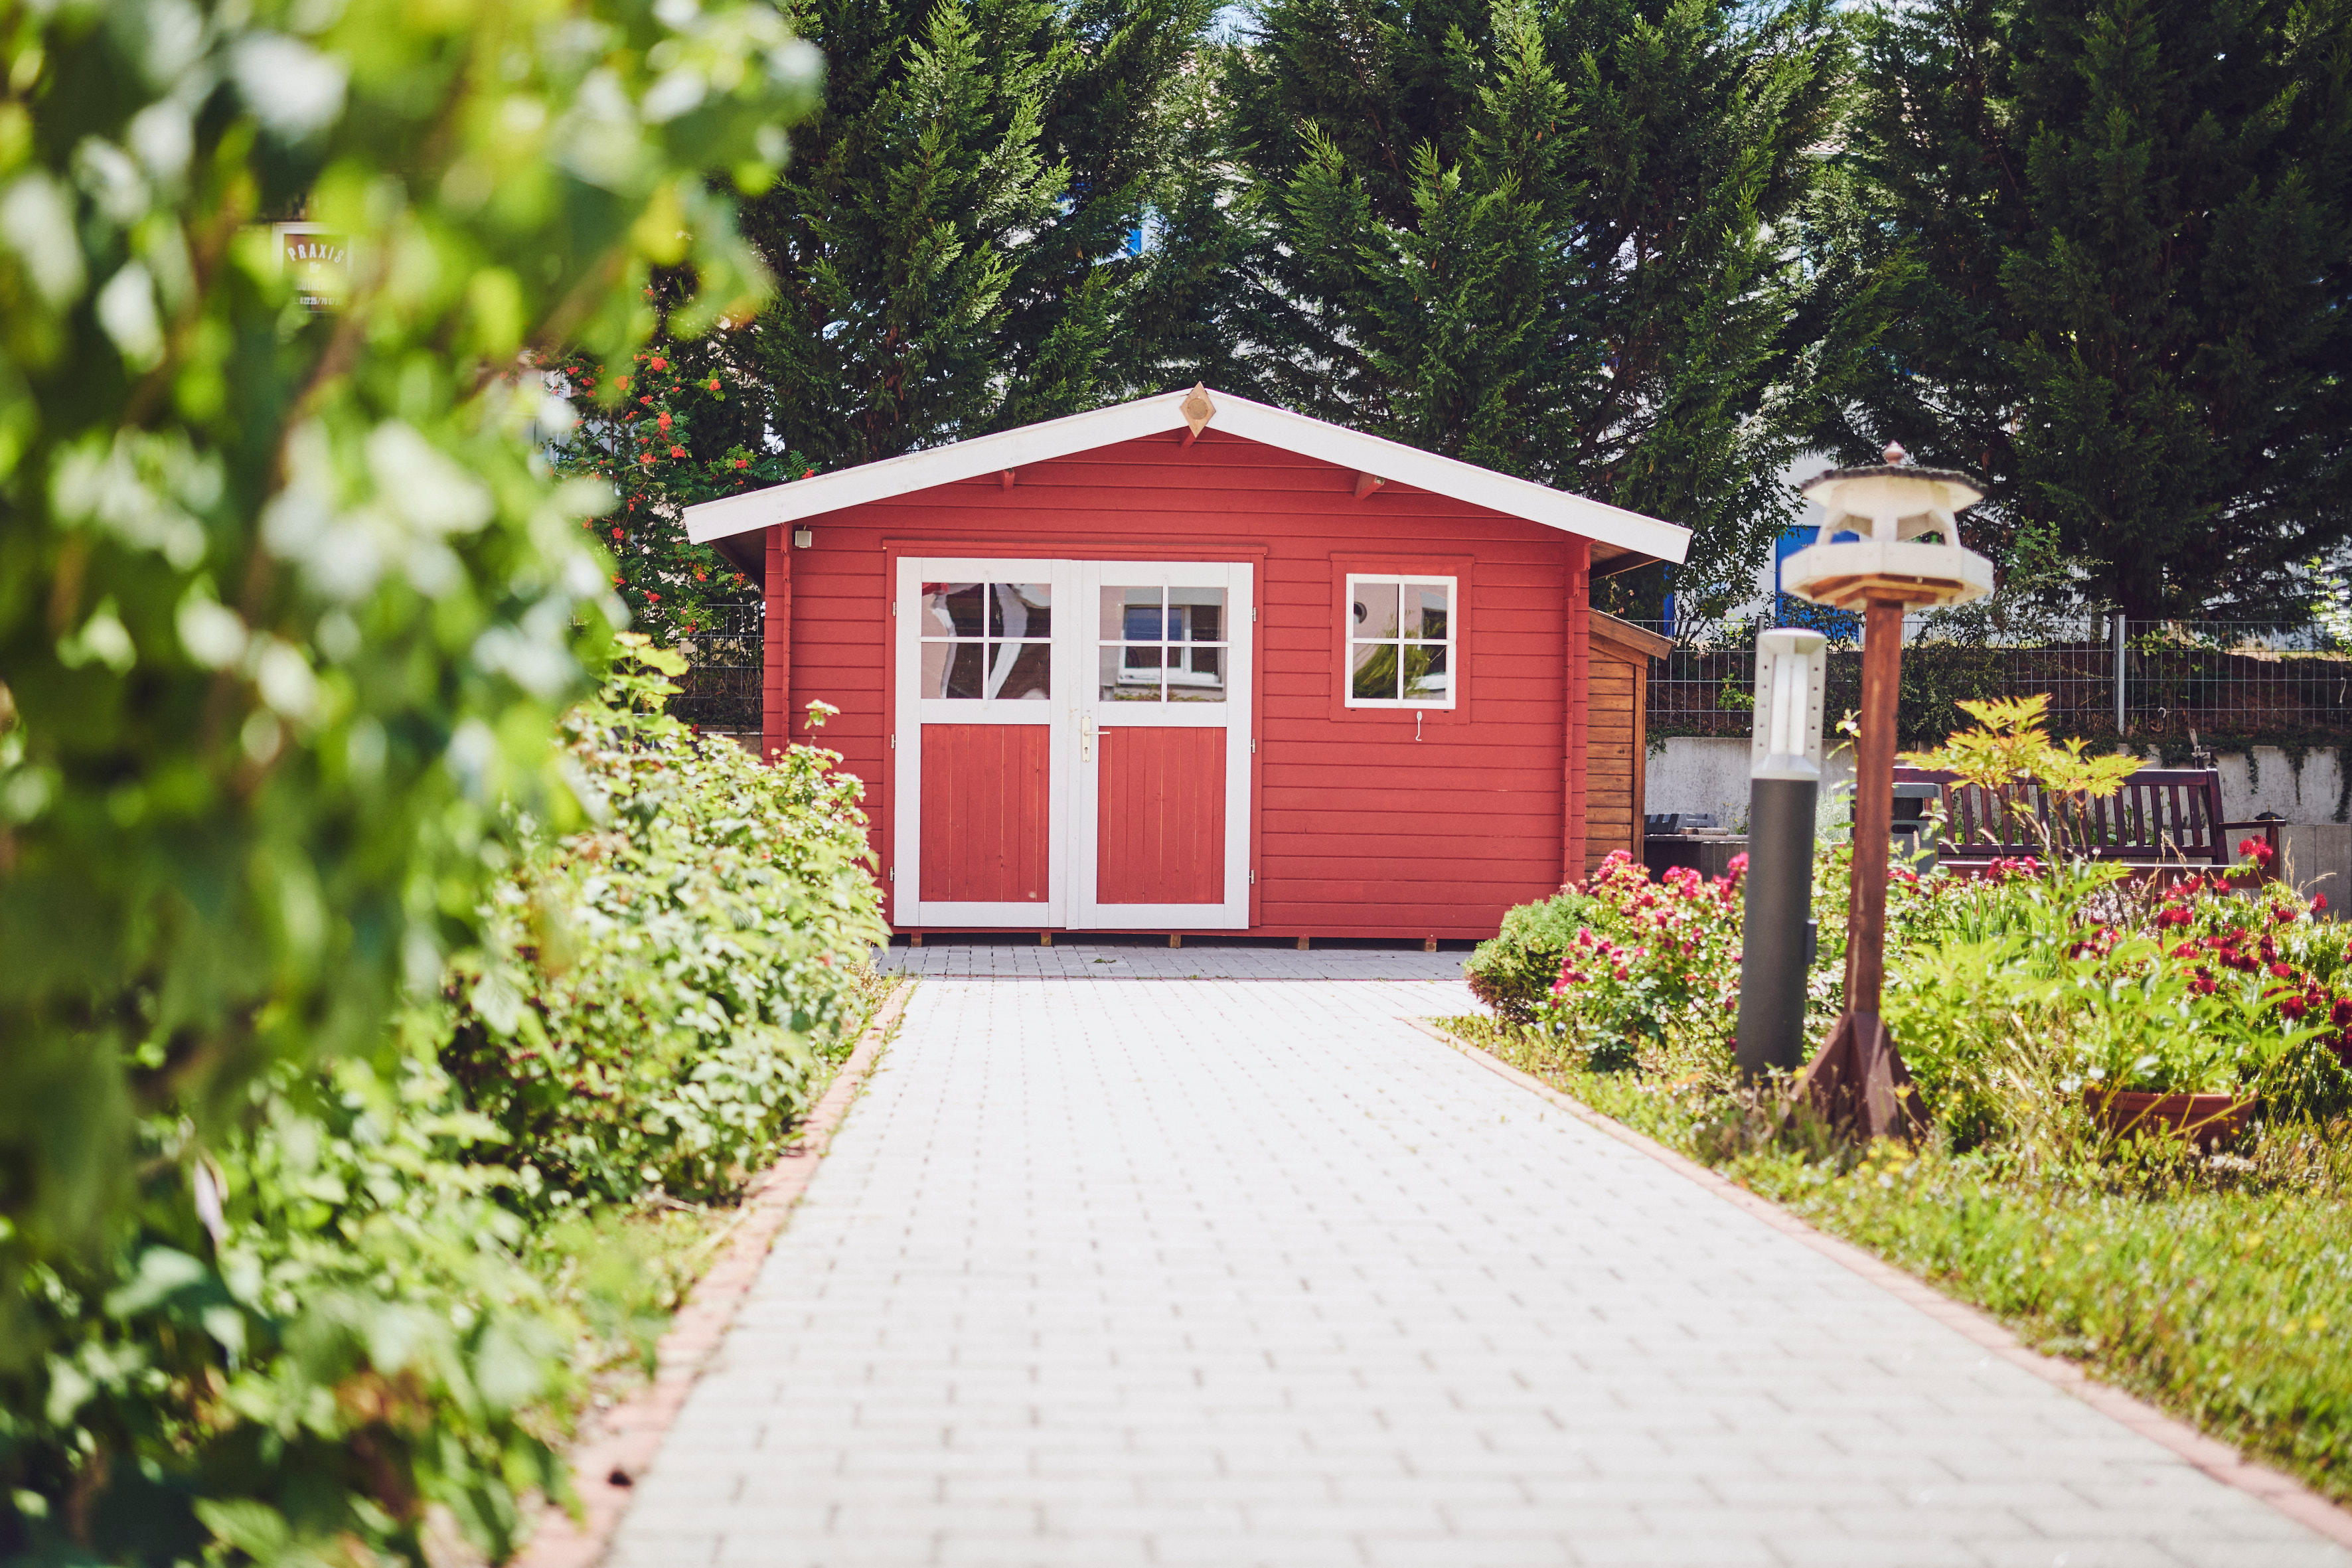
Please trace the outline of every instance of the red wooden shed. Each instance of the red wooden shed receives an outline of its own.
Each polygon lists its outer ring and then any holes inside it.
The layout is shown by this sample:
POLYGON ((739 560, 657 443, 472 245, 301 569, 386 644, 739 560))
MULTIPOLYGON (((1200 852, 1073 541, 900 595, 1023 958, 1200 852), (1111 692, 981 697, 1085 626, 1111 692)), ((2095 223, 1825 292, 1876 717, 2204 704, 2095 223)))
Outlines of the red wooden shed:
POLYGON ((1592 577, 1685 553, 1688 531, 1674 525, 1232 395, 1195 387, 689 508, 688 529, 744 566, 764 588, 764 750, 818 740, 863 781, 895 927, 902 931, 1237 932, 1286 937, 1477 938, 1492 934, 1503 911, 1581 874, 1638 819, 1638 682, 1617 678, 1628 658, 1646 665, 1643 635, 1589 610, 1592 577), (815 737, 803 713, 818 698, 842 710, 815 737))

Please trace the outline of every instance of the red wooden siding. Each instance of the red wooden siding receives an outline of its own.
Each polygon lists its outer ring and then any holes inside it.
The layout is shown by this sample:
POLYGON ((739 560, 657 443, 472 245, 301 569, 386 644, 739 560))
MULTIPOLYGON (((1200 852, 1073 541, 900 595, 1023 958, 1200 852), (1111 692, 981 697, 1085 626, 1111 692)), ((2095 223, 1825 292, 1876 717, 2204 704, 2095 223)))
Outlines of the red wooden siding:
POLYGON ((1045 902, 1049 895, 1049 730, 1045 725, 924 725, 921 759, 921 857, 924 900, 952 902, 1045 902))
POLYGON ((1020 468, 1011 488, 993 475, 808 520, 814 547, 792 552, 791 689, 796 705, 820 698, 843 710, 814 737, 793 714, 793 736, 840 751, 845 770, 864 779, 877 851, 890 865, 889 559, 902 555, 1243 560, 1258 564, 1254 931, 1275 936, 1460 937, 1491 936, 1506 908, 1556 890, 1570 850, 1571 783, 1582 762, 1570 752, 1570 718, 1583 729, 1582 542, 1562 532, 1395 483, 1357 501, 1354 472, 1223 434, 1213 426, 1195 445, 1154 437, 1020 468), (1342 633, 1333 623, 1334 559, 1468 559, 1474 563, 1462 610, 1463 709, 1417 726, 1411 710, 1332 710, 1342 633))
POLYGON ((1102 903, 1221 904, 1224 896, 1226 731, 1223 729, 1106 728, 1099 734, 1097 898, 1102 903))

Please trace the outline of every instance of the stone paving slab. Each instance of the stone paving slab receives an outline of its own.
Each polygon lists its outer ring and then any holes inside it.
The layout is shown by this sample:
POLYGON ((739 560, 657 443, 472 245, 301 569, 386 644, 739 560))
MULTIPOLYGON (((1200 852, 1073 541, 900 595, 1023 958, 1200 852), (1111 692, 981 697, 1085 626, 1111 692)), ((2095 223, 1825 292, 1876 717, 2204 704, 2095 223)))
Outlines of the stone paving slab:
POLYGON ((1467 951, 1424 952, 1407 948, 1317 948, 1302 952, 1291 948, 1217 943, 1213 939, 1177 949, 1138 943, 1093 943, 1062 941, 1050 947, 1018 942, 934 942, 922 947, 900 946, 882 950, 879 965, 887 973, 944 978, 995 978, 1218 980, 1458 980, 1467 951))
POLYGON ((1053 980, 929 980, 636 1497, 609 1560, 616 1568, 1192 1564, 1212 1568, 1601 1565, 1931 1568, 2352 1564, 2349 1555, 1718 1197, 1395 1020, 1467 1010, 1459 982, 1202 981, 1073 985, 1053 980))

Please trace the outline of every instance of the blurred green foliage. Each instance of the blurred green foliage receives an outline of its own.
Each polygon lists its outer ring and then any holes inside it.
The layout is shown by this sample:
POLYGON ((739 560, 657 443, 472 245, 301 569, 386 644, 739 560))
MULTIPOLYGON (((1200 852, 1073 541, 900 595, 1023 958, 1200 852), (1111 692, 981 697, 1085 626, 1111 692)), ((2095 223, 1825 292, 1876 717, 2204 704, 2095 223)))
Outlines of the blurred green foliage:
POLYGON ((555 1387, 568 1331, 515 1263, 512 1173, 477 1157, 499 1129, 467 1110, 422 1039, 396 1039, 390 1020, 471 936, 518 812, 558 828, 580 819, 552 742, 621 612, 584 522, 612 504, 607 486, 556 480, 541 450, 576 419, 531 365, 575 352, 623 365, 652 323, 645 286, 657 266, 699 281, 674 323, 753 305, 764 282, 714 174, 764 189, 785 151, 780 128, 814 100, 814 59, 766 5, 638 0, 64 1, 0 12, 0 1552, 130 1560, 347 1558, 413 1552, 434 1504, 488 1551, 502 1551, 521 1489, 549 1480, 548 1457, 518 1414, 555 1387), (299 216, 344 266, 327 279, 289 274, 273 221, 299 216))
POLYGON ((573 418, 519 356, 562 342, 622 363, 650 322, 644 281, 656 264, 691 268, 709 310, 753 299, 761 279, 708 172, 762 187, 784 151, 778 125, 813 99, 813 58, 769 6, 584 0, 200 5, 190 0, 125 0, 9 10, 0 137, 0 1366, 22 1366, 42 1348, 23 1305, 29 1265, 98 1247, 131 1194, 136 1118, 169 1105, 194 1126, 176 1161, 184 1173, 270 1062, 379 1048, 401 983, 429 984, 470 927, 502 797, 567 810, 547 771, 553 714, 585 688, 580 657, 614 616, 606 565, 580 524, 610 503, 604 486, 552 482, 536 447, 573 418), (331 309, 307 310, 282 272, 269 220, 300 210, 350 260, 331 309))

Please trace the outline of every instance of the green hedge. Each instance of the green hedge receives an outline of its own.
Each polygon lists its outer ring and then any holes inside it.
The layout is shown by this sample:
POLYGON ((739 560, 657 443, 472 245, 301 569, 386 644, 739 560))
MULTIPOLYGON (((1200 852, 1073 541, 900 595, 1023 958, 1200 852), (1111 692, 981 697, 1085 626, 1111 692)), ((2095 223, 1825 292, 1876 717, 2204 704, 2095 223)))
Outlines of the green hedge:
POLYGON ((527 852, 496 889, 488 943, 455 970, 441 1057, 474 1104, 504 1128, 528 1185, 558 1200, 629 1201, 656 1192, 702 1199, 732 1192, 742 1171, 771 1156, 789 1119, 803 1109, 821 1041, 839 1038, 856 996, 844 976, 885 938, 855 779, 829 772, 834 754, 798 747, 766 767, 732 741, 700 738, 660 710, 685 659, 631 642, 604 697, 566 720, 569 755, 601 822, 582 834, 529 837, 527 852))
POLYGON ((567 1488, 553 1448, 583 1384, 579 1352, 596 1342, 564 1240, 592 1228, 550 1222, 614 1197, 726 1196, 776 1148, 826 1064, 845 1052, 866 970, 864 944, 883 935, 854 783, 828 773, 829 754, 802 749, 765 769, 729 741, 700 740, 660 712, 667 658, 627 638, 606 693, 567 721, 570 773, 595 825, 567 836, 515 822, 518 854, 490 900, 488 945, 452 965, 445 989, 406 1010, 384 1051, 323 1068, 282 1065, 254 1085, 228 1133, 199 1144, 189 1121, 167 1111, 139 1123, 140 1205, 97 1257, 36 1267, 28 1304, 51 1353, 0 1380, 0 1559, 117 1563, 420 1561, 436 1519, 495 1560, 511 1551, 529 1494, 567 1488))

